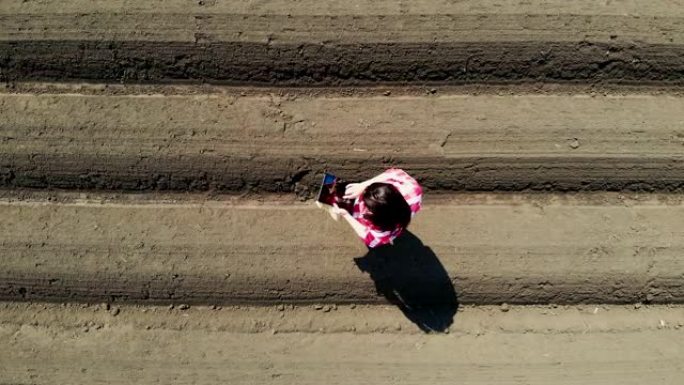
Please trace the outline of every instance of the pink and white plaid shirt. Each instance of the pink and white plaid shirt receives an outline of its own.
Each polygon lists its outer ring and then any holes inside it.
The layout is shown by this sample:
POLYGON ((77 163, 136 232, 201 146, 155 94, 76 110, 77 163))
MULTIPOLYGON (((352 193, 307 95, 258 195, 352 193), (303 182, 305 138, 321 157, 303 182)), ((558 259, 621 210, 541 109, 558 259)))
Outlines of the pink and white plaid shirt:
MULTIPOLYGON (((402 195, 410 207, 412 217, 421 209, 422 197, 422 189, 418 182, 404 171, 396 168, 391 168, 381 174, 388 184, 392 184, 402 195)), ((391 231, 383 231, 379 229, 362 215, 367 211, 361 196, 355 200, 352 216, 360 223, 366 227, 366 233, 363 241, 368 247, 372 248, 392 242, 401 234, 404 229, 400 227, 391 231)))

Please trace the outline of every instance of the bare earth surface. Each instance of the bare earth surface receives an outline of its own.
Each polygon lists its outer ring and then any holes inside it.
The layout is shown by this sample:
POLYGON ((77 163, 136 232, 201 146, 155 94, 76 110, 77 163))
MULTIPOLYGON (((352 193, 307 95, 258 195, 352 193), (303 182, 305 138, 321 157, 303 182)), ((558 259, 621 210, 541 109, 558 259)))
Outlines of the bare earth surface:
POLYGON ((0 384, 90 384, 104 382, 110 384, 152 383, 311 384, 328 383, 459 384, 650 384, 677 385, 684 379, 684 356, 680 345, 684 335, 684 310, 680 307, 618 307, 604 306, 554 307, 492 307, 462 308, 449 334, 433 335, 418 334, 396 309, 380 306, 345 306, 318 310, 314 307, 224 308, 191 307, 187 309, 160 307, 53 305, 0 303, 0 363, 0 384))
POLYGON ((67 384, 394 384, 681 385, 684 381, 684 16, 682 0, 475 1, 427 0, 200 0, 0 0, 0 301, 0 346, 0 385, 67 384), (393 246, 368 251, 344 223, 336 222, 312 203, 322 172, 328 169, 349 180, 364 179, 392 165, 404 168, 426 188, 424 208, 393 246))
POLYGON ((437 190, 608 190, 680 191, 684 182, 684 98, 670 95, 622 94, 465 95, 461 94, 417 96, 325 96, 257 94, 243 96, 230 88, 220 88, 209 94, 196 87, 162 89, 150 94, 135 90, 103 87, 84 93, 74 86, 61 93, 0 93, 0 184, 9 187, 39 187, 142 190, 159 189, 187 190, 295 192, 309 198, 318 186, 321 173, 327 168, 348 179, 368 177, 390 165, 398 165, 410 171, 426 188, 437 190))
POLYGON ((7 0, 0 3, 0 57, 4 57, 0 80, 44 79, 53 80, 76 79, 119 81, 203 81, 262 84, 353 84, 380 82, 439 82, 443 83, 496 82, 518 83, 536 81, 682 84, 684 36, 682 7, 676 2, 660 0, 643 7, 637 2, 546 1, 541 4, 525 1, 361 1, 344 2, 332 1, 254 1, 224 2, 150 1, 146 2, 69 0, 58 2, 7 0))
POLYGON ((137 301, 215 303, 258 302, 378 302, 372 283, 388 274, 400 276, 403 285, 427 290, 413 293, 424 301, 439 301, 447 287, 429 288, 438 281, 452 282, 462 303, 495 303, 660 302, 682 302, 684 298, 684 268, 682 264, 684 204, 679 196, 606 194, 557 195, 553 194, 509 195, 467 194, 429 199, 410 227, 412 235, 383 257, 365 259, 372 276, 355 260, 368 252, 344 222, 335 222, 310 202, 302 203, 282 199, 257 201, 237 198, 209 201, 191 195, 171 200, 139 200, 132 196, 108 199, 101 196, 75 193, 48 197, 8 194, 0 202, 0 249, 4 259, 0 271, 0 294, 5 298, 64 300, 105 300, 111 298, 137 301))

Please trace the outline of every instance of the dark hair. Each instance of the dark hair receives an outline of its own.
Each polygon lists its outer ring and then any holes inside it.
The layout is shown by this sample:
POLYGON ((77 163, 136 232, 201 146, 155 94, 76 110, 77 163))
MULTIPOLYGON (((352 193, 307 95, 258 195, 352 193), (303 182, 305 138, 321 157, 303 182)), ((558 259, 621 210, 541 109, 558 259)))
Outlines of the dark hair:
POLYGON ((406 228, 411 220, 411 211, 408 204, 397 188, 390 184, 386 183, 373 183, 365 189, 362 198, 366 206, 370 213, 366 215, 366 219, 370 220, 373 224, 383 231, 391 231, 396 229, 397 227, 406 228))

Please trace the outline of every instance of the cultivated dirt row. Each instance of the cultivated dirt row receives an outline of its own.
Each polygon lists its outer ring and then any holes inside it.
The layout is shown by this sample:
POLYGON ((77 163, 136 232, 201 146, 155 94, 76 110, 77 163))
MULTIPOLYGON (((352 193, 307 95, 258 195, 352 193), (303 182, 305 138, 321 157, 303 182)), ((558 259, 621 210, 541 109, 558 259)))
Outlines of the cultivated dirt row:
POLYGON ((565 191, 596 190, 681 191, 684 181, 684 98, 678 96, 634 94, 621 95, 569 94, 378 96, 311 96, 295 92, 276 94, 203 93, 201 88, 163 89, 153 94, 126 93, 125 87, 114 95, 105 87, 87 94, 63 93, 29 94, 6 91, 0 95, 0 184, 5 187, 141 190, 297 192, 302 198, 314 195, 321 174, 325 169, 351 180, 369 177, 392 165, 408 169, 428 190, 546 190, 565 191))
POLYGON ((213 384, 220 382, 235 384, 318 384, 323 377, 327 383, 453 384, 456 378, 460 384, 545 384, 568 383, 569 378, 585 384, 681 384, 684 367, 681 345, 684 322, 684 311, 678 307, 643 307, 639 309, 609 306, 562 307, 512 307, 506 312, 490 307, 462 308, 449 335, 420 335, 396 309, 377 306, 338 307, 332 310, 317 310, 313 307, 279 308, 208 308, 170 309, 166 307, 92 306, 0 303, 0 361, 4 364, 0 374, 0 382, 41 384, 144 383, 182 383, 213 384))
POLYGON ((57 3, 8 0, 0 5, 0 80, 87 80, 163 82, 198 81, 261 84, 353 84, 386 82, 493 83, 539 81, 681 84, 684 67, 684 15, 670 1, 649 1, 649 7, 638 6, 636 2, 615 5, 584 1, 571 3, 555 0, 540 5, 522 1, 509 2, 485 1, 472 2, 412 1, 356 1, 343 6, 336 1, 268 2, 149 2, 68 0, 57 3))
POLYGON ((462 303, 599 303, 682 302, 684 298, 682 254, 683 203, 678 196, 626 196, 614 194, 556 195, 462 195, 425 201, 425 208, 410 227, 411 233, 392 248, 369 253, 344 223, 334 221, 312 204, 280 200, 248 201, 241 199, 210 201, 191 198, 155 201, 133 197, 109 198, 63 195, 47 199, 7 194, 0 204, 0 246, 4 261, 0 270, 0 296, 7 299, 60 301, 67 300, 107 301, 112 300, 166 303, 181 301, 206 304, 295 302, 364 303, 386 302, 394 292, 405 300, 437 305, 453 301, 454 292, 462 303))

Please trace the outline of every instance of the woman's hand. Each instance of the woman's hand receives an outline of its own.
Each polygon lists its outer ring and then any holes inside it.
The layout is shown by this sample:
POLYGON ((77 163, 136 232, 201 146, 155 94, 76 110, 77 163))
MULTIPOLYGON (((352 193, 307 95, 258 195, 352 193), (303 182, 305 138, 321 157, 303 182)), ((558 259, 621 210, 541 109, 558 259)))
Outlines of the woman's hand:
POLYGON ((348 211, 337 206, 337 204, 334 204, 332 210, 333 213, 335 214, 343 217, 348 216, 350 215, 348 211))
POLYGON ((365 183, 351 183, 346 186, 345 192, 345 196, 344 194, 343 199, 355 199, 359 197, 363 192, 367 186, 365 183))
POLYGON ((367 230, 365 226, 362 224, 349 213, 345 210, 340 208, 335 204, 332 209, 332 213, 340 216, 346 220, 358 236, 363 239, 366 237, 367 230))

